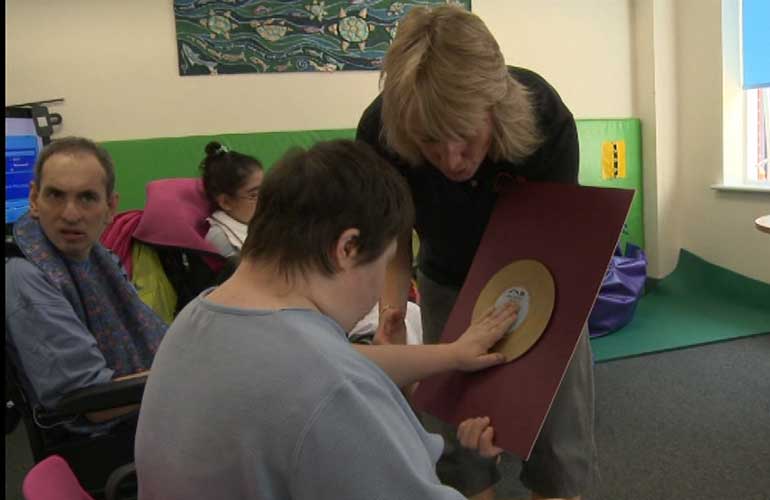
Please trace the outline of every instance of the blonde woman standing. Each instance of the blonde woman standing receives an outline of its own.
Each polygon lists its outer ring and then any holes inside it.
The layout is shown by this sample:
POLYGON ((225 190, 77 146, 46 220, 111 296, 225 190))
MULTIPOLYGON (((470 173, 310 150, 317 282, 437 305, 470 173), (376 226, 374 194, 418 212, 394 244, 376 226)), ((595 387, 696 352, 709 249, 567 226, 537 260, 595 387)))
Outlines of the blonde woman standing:
MULTIPOLYGON (((396 37, 384 61, 381 93, 362 115, 356 137, 369 143, 407 179, 416 209, 415 227, 421 243, 418 261, 418 277, 425 344, 437 342, 469 269, 494 205, 500 183, 516 178, 577 184, 579 151, 575 120, 555 90, 539 75, 527 69, 507 66, 497 42, 479 17, 458 7, 414 8, 401 20, 396 37)), ((596 468, 593 428, 593 375, 590 348, 585 329, 529 461, 523 464, 521 479, 535 498, 579 498, 596 468)), ((437 470, 441 480, 475 499, 494 498, 494 485, 500 477, 495 464, 463 451, 447 426, 426 418, 426 423, 442 428, 448 443, 437 470)), ((376 339, 382 343, 404 343, 405 333, 403 320, 411 270, 410 231, 400 235, 397 256, 390 264, 380 305, 380 324, 376 339)))

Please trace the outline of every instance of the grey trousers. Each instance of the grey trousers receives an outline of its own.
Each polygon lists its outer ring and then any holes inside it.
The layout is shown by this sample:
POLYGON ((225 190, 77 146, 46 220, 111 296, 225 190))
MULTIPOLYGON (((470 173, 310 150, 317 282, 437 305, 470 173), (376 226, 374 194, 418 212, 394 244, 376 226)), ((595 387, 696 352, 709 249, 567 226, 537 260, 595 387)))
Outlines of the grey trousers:
MULTIPOLYGON (((587 330, 585 326, 572 359, 528 461, 523 463, 520 478, 523 484, 532 491, 547 497, 569 497, 581 495, 597 471, 594 435, 594 397, 593 364, 587 330)), ((454 427, 424 413, 422 419, 427 430, 441 434, 445 441, 445 450, 437 466, 437 473, 441 481, 457 489, 467 496, 475 495, 496 483, 501 478, 493 460, 479 458, 477 454, 463 448, 457 440, 454 427)), ((441 285, 418 272, 418 283, 423 329, 424 343, 438 343, 442 331, 459 293, 459 289, 441 285)))

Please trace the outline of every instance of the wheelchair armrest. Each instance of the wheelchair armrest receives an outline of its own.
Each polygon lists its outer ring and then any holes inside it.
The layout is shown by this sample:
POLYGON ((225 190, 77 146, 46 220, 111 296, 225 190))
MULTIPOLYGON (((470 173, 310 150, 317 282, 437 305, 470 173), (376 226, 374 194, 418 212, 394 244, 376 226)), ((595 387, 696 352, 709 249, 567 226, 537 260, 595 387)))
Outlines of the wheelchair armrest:
POLYGON ((55 409, 56 414, 77 414, 114 408, 122 406, 140 403, 148 376, 144 375, 139 377, 86 387, 72 392, 63 397, 55 409))
POLYGON ((137 480, 135 463, 132 462, 117 468, 109 475, 105 489, 105 500, 119 500, 125 496, 129 498, 135 499, 137 495, 137 480))

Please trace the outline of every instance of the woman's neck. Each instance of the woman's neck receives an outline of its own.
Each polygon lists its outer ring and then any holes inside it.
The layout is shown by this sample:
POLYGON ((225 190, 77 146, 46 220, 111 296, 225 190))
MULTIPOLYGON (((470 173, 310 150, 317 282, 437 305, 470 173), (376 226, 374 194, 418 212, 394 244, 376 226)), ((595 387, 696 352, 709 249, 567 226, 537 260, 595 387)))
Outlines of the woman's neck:
POLYGON ((243 260, 231 277, 210 294, 207 299, 222 305, 252 309, 282 309, 291 308, 308 309, 318 311, 322 310, 312 298, 313 285, 301 276, 297 276, 295 280, 290 281, 283 275, 276 272, 274 265, 256 263, 248 260, 243 260))

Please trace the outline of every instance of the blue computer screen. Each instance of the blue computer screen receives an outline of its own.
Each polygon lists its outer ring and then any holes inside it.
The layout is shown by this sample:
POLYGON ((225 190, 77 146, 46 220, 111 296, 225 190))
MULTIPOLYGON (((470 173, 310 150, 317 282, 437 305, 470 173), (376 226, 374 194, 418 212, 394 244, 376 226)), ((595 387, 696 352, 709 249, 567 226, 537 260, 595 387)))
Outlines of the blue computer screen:
POLYGON ((29 205, 28 200, 30 182, 33 178, 35 161, 43 146, 43 139, 37 135, 34 120, 31 115, 24 117, 26 110, 15 110, 10 118, 7 109, 5 121, 6 133, 5 153, 6 157, 6 201, 5 220, 6 224, 13 223, 28 210, 29 205))

